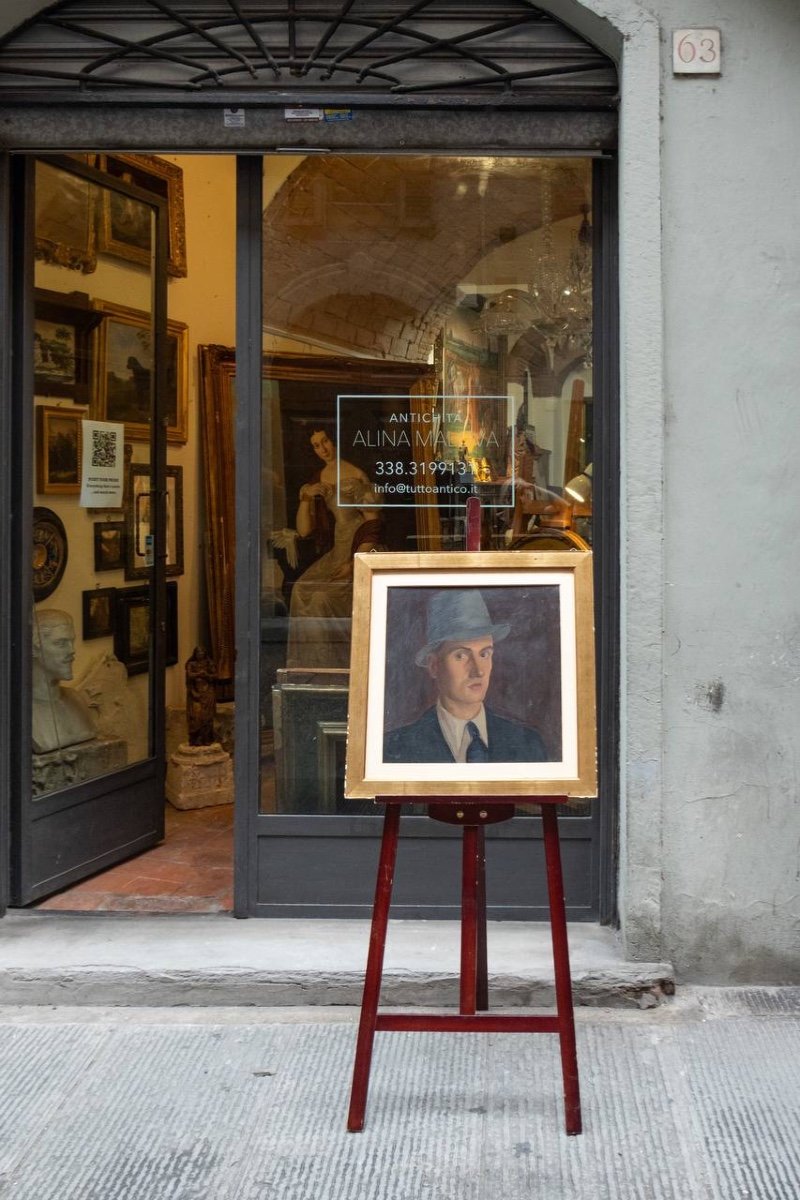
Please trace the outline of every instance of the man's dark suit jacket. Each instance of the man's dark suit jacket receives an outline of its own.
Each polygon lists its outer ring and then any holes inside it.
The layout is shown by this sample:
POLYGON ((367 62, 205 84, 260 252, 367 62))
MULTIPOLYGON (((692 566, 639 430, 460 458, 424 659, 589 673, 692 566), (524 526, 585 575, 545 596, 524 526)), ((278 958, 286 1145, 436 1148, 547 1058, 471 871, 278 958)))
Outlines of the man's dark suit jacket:
MULTIPOLYGON (((413 723, 388 732, 384 738, 384 762, 439 762, 455 762, 454 758, 441 730, 435 705, 413 723)), ((489 761, 498 763, 509 762, 531 762, 548 761, 548 756, 539 733, 534 729, 498 716, 486 708, 489 761)))

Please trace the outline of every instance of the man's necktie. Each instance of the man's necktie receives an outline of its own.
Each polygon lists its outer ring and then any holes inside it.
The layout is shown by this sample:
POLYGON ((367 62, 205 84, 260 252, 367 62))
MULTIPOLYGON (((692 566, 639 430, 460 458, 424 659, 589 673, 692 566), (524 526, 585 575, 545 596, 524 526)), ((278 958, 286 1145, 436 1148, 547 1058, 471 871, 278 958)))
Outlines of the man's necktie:
POLYGON ((467 748, 466 757, 466 762, 489 762, 489 754, 487 745, 482 739, 479 731, 474 722, 467 722, 466 729, 470 736, 471 740, 467 748))

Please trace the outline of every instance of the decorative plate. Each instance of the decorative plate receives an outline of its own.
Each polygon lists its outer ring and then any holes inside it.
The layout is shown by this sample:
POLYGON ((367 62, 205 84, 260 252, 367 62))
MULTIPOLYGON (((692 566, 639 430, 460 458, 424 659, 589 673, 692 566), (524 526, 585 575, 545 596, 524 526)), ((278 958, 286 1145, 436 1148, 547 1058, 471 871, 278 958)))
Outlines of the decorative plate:
POLYGON ((62 579, 67 564, 68 550, 66 530, 61 520, 56 513, 45 507, 34 507, 32 563, 33 567, 33 588, 34 600, 38 602, 45 599, 53 593, 62 579))

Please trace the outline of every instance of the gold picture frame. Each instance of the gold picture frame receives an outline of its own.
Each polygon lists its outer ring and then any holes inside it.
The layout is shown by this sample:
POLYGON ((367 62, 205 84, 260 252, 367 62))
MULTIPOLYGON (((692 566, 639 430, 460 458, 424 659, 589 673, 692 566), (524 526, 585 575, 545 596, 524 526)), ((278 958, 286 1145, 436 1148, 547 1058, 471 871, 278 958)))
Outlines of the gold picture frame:
POLYGON ((97 268, 96 187, 92 182, 45 162, 37 161, 35 171, 35 217, 34 250, 36 259, 87 274, 93 273, 97 268))
POLYGON ((591 552, 375 553, 355 555, 351 675, 345 791, 346 798, 450 796, 595 796, 597 791, 592 564, 591 552), (448 735, 468 740, 480 733, 481 745, 471 761, 460 761, 449 748, 438 716, 437 699, 461 720, 448 735))
MULTIPOLYGON (((151 154, 99 154, 98 167, 108 175, 134 185, 166 201, 168 214, 168 248, 167 273, 174 277, 186 277, 187 269, 183 172, 179 166, 151 154)), ((126 197, 109 189, 101 194, 97 245, 100 252, 147 267, 151 266, 150 222, 138 221, 135 206, 126 203, 126 197)))
MULTIPOLYGON (((99 420, 125 423, 125 438, 148 441, 150 435, 150 379, 153 368, 152 319, 149 313, 106 301, 95 301, 94 306, 103 316, 94 333, 94 350, 95 378, 90 416, 99 420)), ((167 320, 167 387, 166 406, 168 443, 184 444, 188 436, 188 328, 185 323, 167 320)))
MULTIPOLYGON (((410 394, 409 404, 422 410, 436 389, 429 365, 404 362, 357 360, 327 356, 273 353, 263 359, 262 401, 272 432, 273 458, 264 480, 263 517, 265 531, 285 527, 296 509, 300 486, 309 479, 308 471, 315 457, 308 440, 312 431, 320 428, 335 429, 337 393, 357 391, 410 394)), ((233 424, 236 384, 236 349, 217 345, 199 345, 199 414, 208 537, 205 552, 211 647, 218 671, 217 698, 233 699, 234 647, 234 590, 235 534, 233 424)), ((436 518, 435 532, 438 537, 438 514, 435 509, 419 507, 416 526, 421 533, 420 515, 436 518)))
POLYGON ((86 409, 43 406, 36 406, 36 489, 38 493, 68 495, 81 493, 82 434, 81 422, 86 415, 86 409))

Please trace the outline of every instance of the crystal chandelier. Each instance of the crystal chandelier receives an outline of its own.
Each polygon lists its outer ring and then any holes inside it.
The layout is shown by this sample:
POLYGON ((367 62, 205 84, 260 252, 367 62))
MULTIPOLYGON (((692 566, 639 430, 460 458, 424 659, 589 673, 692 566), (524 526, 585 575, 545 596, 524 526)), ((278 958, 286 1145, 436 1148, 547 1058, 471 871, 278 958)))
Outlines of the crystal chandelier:
POLYGON ((540 333, 552 365, 557 355, 581 354, 588 363, 591 353, 592 331, 592 227, 589 220, 589 205, 581 205, 582 221, 570 247, 557 246, 553 229, 553 193, 551 172, 547 170, 542 181, 541 236, 538 251, 533 253, 530 269, 530 282, 525 289, 509 288, 489 299, 482 313, 482 326, 487 333, 517 337, 531 329, 540 333))
POLYGON ((516 338, 532 327, 534 311, 528 293, 520 289, 509 288, 489 299, 483 309, 481 315, 481 323, 484 330, 491 335, 503 335, 516 338))

